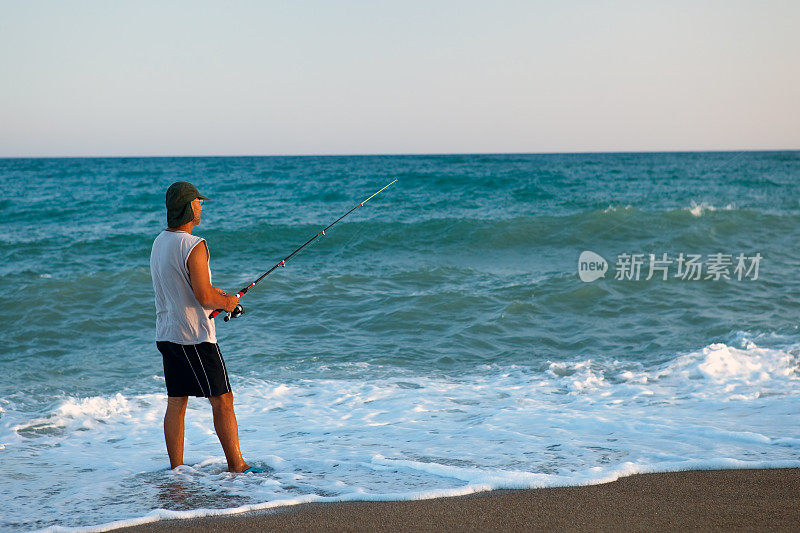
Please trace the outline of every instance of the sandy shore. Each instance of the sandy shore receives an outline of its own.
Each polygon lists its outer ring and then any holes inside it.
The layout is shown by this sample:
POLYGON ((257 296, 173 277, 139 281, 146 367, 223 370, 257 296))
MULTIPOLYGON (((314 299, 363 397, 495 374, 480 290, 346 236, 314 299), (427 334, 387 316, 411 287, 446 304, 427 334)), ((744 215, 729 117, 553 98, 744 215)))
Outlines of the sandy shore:
POLYGON ((693 471, 673 473, 635 475, 602 485, 528 490, 500 490, 457 497, 395 502, 352 502, 303 504, 267 512, 182 520, 161 521, 115 531, 146 532, 204 532, 309 531, 505 531, 558 530, 562 531, 681 530, 800 531, 800 469, 693 471))

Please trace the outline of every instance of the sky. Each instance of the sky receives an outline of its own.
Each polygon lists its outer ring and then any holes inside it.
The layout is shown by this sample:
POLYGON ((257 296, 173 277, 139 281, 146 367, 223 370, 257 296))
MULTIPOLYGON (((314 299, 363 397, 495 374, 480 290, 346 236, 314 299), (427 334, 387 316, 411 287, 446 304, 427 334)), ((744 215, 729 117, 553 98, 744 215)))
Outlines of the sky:
POLYGON ((499 153, 778 149, 800 149, 800 3, 796 0, 536 1, 238 1, 0 1, 0 157, 79 156, 499 153))

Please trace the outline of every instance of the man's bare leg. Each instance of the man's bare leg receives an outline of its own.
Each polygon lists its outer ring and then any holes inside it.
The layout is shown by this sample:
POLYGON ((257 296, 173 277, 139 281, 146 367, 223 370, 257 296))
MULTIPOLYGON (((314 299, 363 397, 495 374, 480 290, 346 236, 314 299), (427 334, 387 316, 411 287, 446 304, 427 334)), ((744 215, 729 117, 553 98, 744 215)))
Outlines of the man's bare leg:
POLYGON ((212 408, 215 430, 225 453, 229 471, 234 472, 241 472, 249 468, 245 462, 240 451, 237 422, 233 407, 233 395, 231 391, 222 395, 209 398, 212 408))
POLYGON ((186 408, 188 401, 188 397, 168 397, 167 408, 164 419, 164 430, 166 445, 172 469, 183 464, 184 440, 184 419, 186 408))

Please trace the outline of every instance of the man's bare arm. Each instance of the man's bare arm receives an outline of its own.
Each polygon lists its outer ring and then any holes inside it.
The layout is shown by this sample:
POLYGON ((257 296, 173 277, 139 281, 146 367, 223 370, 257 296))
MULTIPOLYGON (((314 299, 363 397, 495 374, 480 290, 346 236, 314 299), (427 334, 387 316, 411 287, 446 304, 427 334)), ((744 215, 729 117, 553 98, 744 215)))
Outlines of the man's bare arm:
POLYGON ((211 309, 223 309, 226 311, 231 312, 239 302, 239 298, 233 295, 228 295, 218 288, 211 285, 208 266, 208 251, 205 241, 201 245, 197 245, 190 254, 187 263, 189 270, 191 284, 194 294, 198 301, 204 308, 211 309))

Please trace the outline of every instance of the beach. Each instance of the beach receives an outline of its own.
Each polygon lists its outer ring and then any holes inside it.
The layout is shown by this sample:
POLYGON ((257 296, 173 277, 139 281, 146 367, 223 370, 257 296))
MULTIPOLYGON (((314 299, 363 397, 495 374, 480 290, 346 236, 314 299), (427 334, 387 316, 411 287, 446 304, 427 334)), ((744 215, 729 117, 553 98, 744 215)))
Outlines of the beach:
POLYGON ((635 475, 599 485, 523 490, 498 490, 456 497, 405 501, 316 503, 298 505, 267 512, 155 522, 116 530, 129 533, 255 531, 523 531, 537 530, 558 531, 655 531, 659 530, 800 531, 800 468, 777 469, 691 471, 635 475))

